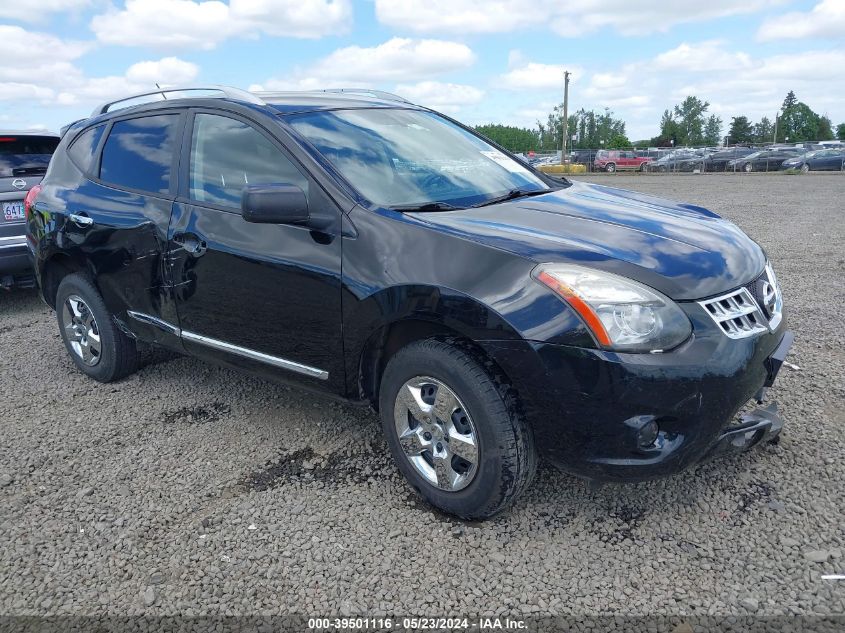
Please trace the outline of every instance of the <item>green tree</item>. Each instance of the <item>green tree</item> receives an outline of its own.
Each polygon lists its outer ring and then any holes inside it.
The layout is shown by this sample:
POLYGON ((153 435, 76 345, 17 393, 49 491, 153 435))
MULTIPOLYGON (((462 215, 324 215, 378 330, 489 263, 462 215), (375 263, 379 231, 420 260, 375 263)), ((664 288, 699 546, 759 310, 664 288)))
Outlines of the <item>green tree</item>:
POLYGON ((720 143, 723 124, 721 117, 712 114, 705 122, 703 134, 703 142, 708 145, 716 145, 720 143))
POLYGON ((794 91, 790 90, 786 96, 783 103, 781 111, 786 111, 791 108, 795 106, 798 102, 797 98, 794 91))
POLYGON ((497 124, 487 124, 474 127, 476 131, 509 150, 515 152, 526 152, 538 149, 540 145, 540 141, 538 131, 534 130, 512 126, 497 124))
POLYGON ((633 146, 632 145, 628 138, 623 134, 617 134, 610 138, 609 143, 606 145, 610 148, 617 149, 629 148, 633 146))
POLYGON ((732 118, 728 133, 728 141, 733 144, 753 142, 755 139, 755 131, 754 127, 746 116, 738 116, 732 118))
POLYGON ((819 118, 819 125, 818 134, 816 140, 830 140, 834 139, 834 133, 832 127, 832 123, 829 117, 824 115, 819 118))
POLYGON ((660 134, 649 141, 651 145, 661 147, 666 147, 674 145, 681 145, 679 139, 681 135, 680 127, 673 117, 672 111, 667 109, 662 115, 660 123, 660 134))
POLYGON ((705 116, 710 104, 694 96, 687 96, 681 104, 674 106, 674 118, 678 125, 679 136, 676 141, 676 145, 691 145, 702 144, 704 141, 704 128, 706 124, 705 116))
POLYGON ((838 123, 836 130, 837 139, 845 141, 845 123, 840 123, 839 125, 838 123))
POLYGON ((768 118, 764 116, 759 123, 755 124, 754 128, 752 141, 758 143, 763 143, 770 142, 773 138, 774 126, 768 118))
MULTIPOLYGON (((568 117, 568 133, 570 137, 575 136, 575 140, 568 140, 567 147, 572 149, 610 147, 611 140, 617 137, 625 137, 625 122, 615 117, 610 109, 605 108, 604 113, 597 113, 591 110, 580 109, 568 117)), ((561 145, 562 133, 561 118, 562 104, 555 107, 549 115, 545 123, 537 122, 541 149, 548 151, 559 149, 561 145)))
POLYGON ((820 133, 824 131, 821 117, 806 104, 797 100, 794 93, 791 89, 784 100, 778 124, 777 134, 778 140, 794 142, 813 140, 819 140, 820 133))

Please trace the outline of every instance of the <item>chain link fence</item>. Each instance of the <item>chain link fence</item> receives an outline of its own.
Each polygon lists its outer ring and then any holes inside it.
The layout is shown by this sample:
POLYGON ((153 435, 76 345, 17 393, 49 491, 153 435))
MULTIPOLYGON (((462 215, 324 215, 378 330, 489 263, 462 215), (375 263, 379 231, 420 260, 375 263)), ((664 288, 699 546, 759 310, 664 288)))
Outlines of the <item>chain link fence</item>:
MULTIPOLYGON (((765 172, 798 172, 819 171, 845 172, 845 144, 826 146, 814 143, 806 143, 802 146, 768 146, 762 147, 742 146, 723 148, 679 148, 575 149, 568 153, 567 162, 584 166, 588 172, 640 171, 646 173, 699 173, 722 172, 746 173, 765 172)), ((523 154, 525 160, 534 166, 561 163, 561 151, 523 154)))

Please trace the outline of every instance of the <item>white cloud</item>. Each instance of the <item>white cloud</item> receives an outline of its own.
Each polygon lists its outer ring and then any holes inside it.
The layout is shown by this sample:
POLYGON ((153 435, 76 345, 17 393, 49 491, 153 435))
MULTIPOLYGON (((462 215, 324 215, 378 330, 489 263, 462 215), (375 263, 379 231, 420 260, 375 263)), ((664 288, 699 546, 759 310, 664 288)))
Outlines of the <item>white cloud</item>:
POLYGON ((718 40, 712 40, 693 44, 683 43, 677 47, 656 56, 653 63, 658 68, 664 70, 677 70, 694 72, 711 71, 734 71, 738 69, 751 67, 752 63, 749 55, 743 52, 733 52, 725 50, 725 42, 718 40))
POLYGON ((252 37, 261 34, 299 38, 315 38, 345 31, 351 22, 352 10, 350 0, 231 0, 228 4, 217 0, 127 0, 124 9, 112 9, 91 19, 91 28, 101 42, 114 45, 143 46, 158 48, 190 48, 211 49, 230 37, 252 37))
POLYGON ((562 2, 558 0, 376 0, 376 15, 383 24, 420 33, 481 33, 508 32, 527 27, 547 25, 560 36, 579 37, 607 27, 624 35, 641 35, 667 31, 678 24, 710 20, 737 14, 749 13, 780 4, 784 0, 747 0, 743 2, 732 0, 684 0, 641 2, 626 0, 581 0, 577 2, 562 2))
POLYGON ((439 111, 454 113, 460 111, 462 107, 479 103, 485 95, 484 90, 468 85, 430 81, 425 81, 414 84, 401 84, 396 86, 395 92, 413 102, 439 111))
POLYGON ((475 62, 475 56, 471 49, 464 44, 439 40, 393 38, 382 44, 372 47, 351 46, 338 49, 309 66, 295 70, 289 77, 273 78, 252 86, 251 89, 276 90, 309 90, 339 87, 372 87, 385 82, 399 82, 429 79, 452 71, 466 69, 475 62))
POLYGON ((156 83, 164 83, 176 85, 189 83, 195 79, 199 70, 197 65, 174 57, 167 57, 156 61, 144 61, 134 64, 127 69, 125 76, 127 81, 149 87, 156 83))
POLYGON ((382 44, 374 47, 349 46, 335 51, 312 67, 311 74, 321 77, 334 77, 363 82, 397 81, 430 77, 455 70, 468 68, 474 63, 475 57, 470 48, 463 44, 439 40, 417 40, 402 38, 394 38, 382 44))
POLYGON ((41 22, 46 14, 62 12, 74 12, 87 7, 91 4, 91 0, 16 0, 0 2, 0 18, 12 19, 27 22, 41 22))
POLYGON ((495 80, 495 86, 511 90, 522 90, 563 89, 564 77, 564 71, 569 70, 572 74, 570 82, 577 76, 583 76, 583 69, 578 65, 548 64, 530 61, 519 51, 514 50, 509 53, 509 70, 495 80))
POLYGON ((119 98, 135 93, 145 92, 154 88, 156 83, 163 87, 192 83, 200 69, 194 64, 171 56, 154 61, 144 61, 131 65, 123 75, 102 77, 86 78, 77 85, 59 92, 57 100, 64 105, 99 102, 119 98))
POLYGON ((153 88, 155 83, 163 85, 183 84, 194 80, 200 70, 195 64, 173 57, 150 61, 141 61, 130 66, 123 75, 89 77, 74 63, 91 48, 91 43, 66 41, 48 34, 27 30, 17 26, 0 25, 0 41, 4 41, 4 62, 0 67, 0 94, 4 100, 65 106, 90 103, 120 97, 133 92, 140 92, 153 88))
POLYGON ((654 137, 661 113, 691 94, 710 102, 710 112, 722 117, 726 126, 732 116, 744 115, 756 121, 765 116, 773 119, 786 93, 791 89, 817 112, 831 114, 836 121, 844 118, 842 89, 835 89, 837 82, 841 86, 840 69, 845 67, 845 50, 813 51, 758 57, 730 49, 726 43, 716 40, 682 45, 651 58, 627 62, 612 71, 593 75, 584 90, 576 92, 573 97, 578 107, 585 102, 586 107, 611 107, 628 122, 629 138, 654 137))
POLYGON ((762 41, 782 39, 813 38, 823 38, 842 39, 845 35, 845 2, 841 0, 822 0, 809 12, 792 12, 766 20, 758 30, 757 38, 762 41))

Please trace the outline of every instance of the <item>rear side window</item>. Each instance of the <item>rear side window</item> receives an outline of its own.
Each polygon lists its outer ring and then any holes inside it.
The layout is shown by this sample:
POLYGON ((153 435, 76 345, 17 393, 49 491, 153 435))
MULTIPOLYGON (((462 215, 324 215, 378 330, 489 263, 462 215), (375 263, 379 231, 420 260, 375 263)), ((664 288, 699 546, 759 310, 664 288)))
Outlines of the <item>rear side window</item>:
POLYGON ((84 172, 88 172, 91 167, 95 153, 105 128, 105 124, 87 129, 78 136, 68 150, 68 153, 73 162, 84 172))
POLYGON ((123 187, 160 194, 168 193, 170 188, 173 151, 179 116, 174 114, 143 117, 119 121, 113 124, 103 149, 100 170, 100 177, 103 181, 123 187))
POLYGON ((291 184, 299 186, 308 195, 308 180, 291 161, 265 136, 247 124, 224 116, 200 113, 195 117, 192 141, 190 172, 190 198, 199 202, 235 208, 240 208, 243 188, 248 185, 273 184, 291 184))

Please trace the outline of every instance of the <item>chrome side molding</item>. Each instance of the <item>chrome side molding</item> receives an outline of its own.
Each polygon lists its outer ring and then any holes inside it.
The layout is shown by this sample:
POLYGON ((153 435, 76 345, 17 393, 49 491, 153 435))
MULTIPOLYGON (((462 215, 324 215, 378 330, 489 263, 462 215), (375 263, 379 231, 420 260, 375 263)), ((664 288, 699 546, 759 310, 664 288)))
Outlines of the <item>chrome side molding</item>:
POLYGON ((132 318, 140 322, 158 327, 166 332, 177 336, 181 336, 181 332, 179 328, 165 321, 153 316, 134 311, 127 311, 127 314, 132 318))
POLYGON ((239 346, 193 332, 182 330, 176 326, 156 317, 135 311, 128 311, 127 314, 132 318, 140 322, 157 327, 168 333, 178 336, 184 340, 194 342, 215 349, 305 375, 322 380, 327 380, 330 375, 327 371, 283 358, 274 356, 239 346))

